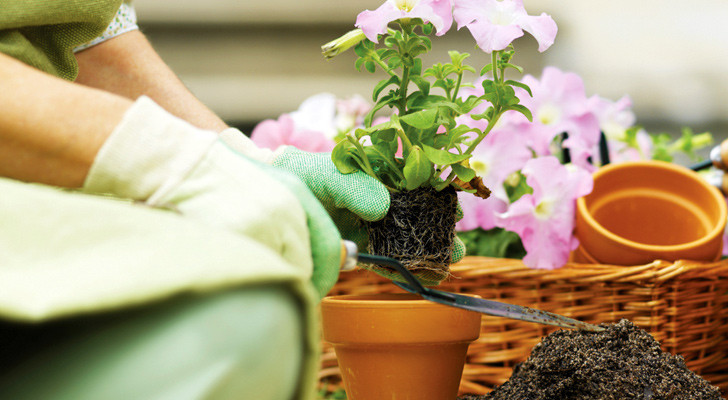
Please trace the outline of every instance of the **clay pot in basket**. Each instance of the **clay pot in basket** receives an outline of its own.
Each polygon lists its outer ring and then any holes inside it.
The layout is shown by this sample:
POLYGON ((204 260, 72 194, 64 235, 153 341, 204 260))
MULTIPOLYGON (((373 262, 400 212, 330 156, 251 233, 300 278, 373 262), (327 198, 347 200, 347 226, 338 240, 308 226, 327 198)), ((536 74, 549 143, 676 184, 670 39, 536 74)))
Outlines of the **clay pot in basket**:
POLYGON ((414 400, 448 400, 456 398, 469 344, 479 337, 481 316, 473 312, 425 301, 418 296, 406 294, 376 294, 364 295, 331 296, 324 299, 321 304, 324 340, 332 344, 336 353, 348 399, 355 400, 409 399, 414 400))
POLYGON ((594 175, 594 189, 590 194, 577 200, 576 231, 581 246, 573 253, 574 261, 620 265, 635 265, 649 263, 657 259, 672 261, 683 259, 701 261, 717 261, 722 255, 722 237, 728 215, 725 199, 716 188, 712 187, 694 172, 684 167, 660 161, 639 161, 608 165, 598 170, 594 175))

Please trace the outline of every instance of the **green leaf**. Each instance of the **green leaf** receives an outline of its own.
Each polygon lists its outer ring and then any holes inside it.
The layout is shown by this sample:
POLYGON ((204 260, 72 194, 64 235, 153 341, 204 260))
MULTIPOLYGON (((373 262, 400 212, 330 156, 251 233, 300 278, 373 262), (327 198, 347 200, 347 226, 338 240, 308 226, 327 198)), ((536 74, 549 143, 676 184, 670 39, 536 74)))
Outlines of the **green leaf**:
POLYGON ((399 76, 393 75, 386 79, 381 81, 374 87, 372 100, 376 102, 382 90, 388 86, 394 84, 399 86, 400 81, 399 76))
POLYGON ((355 46, 354 49, 355 54, 360 57, 366 57, 369 52, 366 43, 369 40, 364 40, 355 46))
POLYGON ((365 117, 364 123, 367 127, 371 126, 373 118, 377 111, 386 106, 392 103, 396 102, 397 98, 391 93, 387 95, 379 99, 379 100, 369 112, 365 117))
POLYGON ((422 60, 419 58, 415 58, 414 61, 412 68, 411 66, 410 74, 413 75, 421 75, 422 69, 422 60))
POLYGON ((366 59, 364 58, 358 58, 355 63, 355 66, 358 71, 361 71, 361 67, 366 61, 366 59))
POLYGON ((463 181, 468 182, 476 177, 476 173, 472 168, 466 167, 461 164, 451 164, 451 166, 456 175, 463 181))
POLYGON ((375 63, 371 61, 366 61, 364 64, 365 69, 371 73, 374 73, 376 68, 375 63))
POLYGON ((425 35, 429 35, 432 33, 433 29, 433 25, 430 23, 425 23, 422 28, 423 32, 425 35))
POLYGON ((393 70, 400 67, 402 63, 402 61, 400 57, 399 56, 395 56, 387 60, 387 66, 391 69, 389 70, 393 70))
POLYGON ((492 63, 487 65, 481 69, 480 74, 481 76, 484 75, 489 72, 493 70, 493 65, 492 63))
POLYGON ((499 228, 494 228, 486 231, 479 228, 473 230, 464 232, 458 232, 458 236, 465 244, 467 251, 467 255, 478 256, 502 258, 513 258, 520 259, 524 257, 526 253, 520 238, 516 233, 499 228))
POLYGON ((449 87, 444 79, 439 79, 434 82, 433 87, 439 87, 446 91, 448 91, 452 89, 449 87))
POLYGON ((508 80, 504 83, 509 85, 518 87, 525 90, 529 95, 529 96, 533 97, 533 95, 529 86, 521 82, 513 80, 508 80))
POLYGON ((504 63, 506 64, 501 64, 501 67, 506 68, 510 67, 511 68, 515 69, 520 73, 522 74, 524 71, 525 70, 521 67, 517 65, 509 63, 504 63))
POLYGON ((422 149, 418 146, 413 146, 408 156, 407 157, 403 171, 406 181, 405 188, 408 190, 412 190, 418 188, 423 183, 429 180, 432 173, 432 166, 422 149))
POLYGON ((459 154, 451 153, 445 150, 438 149, 425 145, 423 145, 424 152, 430 160, 434 163, 438 165, 449 165, 461 162, 471 157, 471 154, 459 154))
POLYGON ((353 157, 351 153, 354 147, 348 140, 344 139, 337 144, 333 149, 331 155, 332 161, 341 174, 348 174, 361 170, 353 157))
POLYGON ((426 47, 428 52, 429 51, 432 49, 432 42, 430 38, 428 37, 421 37, 422 42, 426 47))
POLYGON ((528 122, 533 122, 533 117, 531 111, 526 107, 520 104, 516 104, 508 106, 508 109, 517 111, 524 115, 530 121, 528 122))
POLYGON ((409 78, 417 85, 419 89, 423 94, 425 96, 429 95, 430 86, 430 82, 426 79, 419 75, 414 75, 409 78))
MULTIPOLYGON (((376 131, 371 132, 370 135, 373 144, 375 145, 381 142, 386 142, 388 143, 394 141, 396 136, 396 130, 402 128, 393 126, 390 128, 376 128, 376 131)), ((376 126, 378 127, 383 124, 381 124, 376 126)), ((369 129, 374 129, 373 127, 369 129)))
POLYGON ((470 57, 470 53, 461 53, 457 51, 453 50, 447 52, 450 57, 451 61, 454 66, 461 66, 464 59, 470 57))
POLYGON ((391 49, 382 49, 377 52, 377 53, 382 61, 390 57, 397 56, 400 54, 396 51, 391 49))
POLYGON ((434 109, 428 109, 416 112, 402 116, 399 118, 401 122, 403 122, 410 126, 415 127, 413 128, 424 130, 432 127, 435 122, 437 115, 438 111, 435 107, 434 109))

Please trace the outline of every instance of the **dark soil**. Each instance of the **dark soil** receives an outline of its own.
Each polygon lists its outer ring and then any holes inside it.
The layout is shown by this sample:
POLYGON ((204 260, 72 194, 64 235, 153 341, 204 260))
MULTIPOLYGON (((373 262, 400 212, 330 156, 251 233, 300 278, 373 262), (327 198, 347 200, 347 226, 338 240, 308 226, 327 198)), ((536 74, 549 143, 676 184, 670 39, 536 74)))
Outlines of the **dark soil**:
POLYGON ((687 368, 682 357, 663 352, 658 342, 647 332, 638 328, 626 319, 616 324, 602 325, 608 329, 602 332, 592 332, 569 330, 559 330, 549 335, 534 347, 529 358, 516 366, 509 380, 489 394, 482 396, 462 396, 460 400, 619 400, 625 399, 668 400, 678 399, 693 400, 721 400, 721 395, 718 389, 687 368))
POLYGON ((431 188, 421 188, 410 191, 392 193, 390 209, 386 217, 379 221, 369 223, 367 227, 369 241, 368 252, 372 254, 390 257, 398 260, 409 270, 429 281, 440 281, 448 277, 454 239, 457 207, 457 194, 451 186, 439 192, 431 188))

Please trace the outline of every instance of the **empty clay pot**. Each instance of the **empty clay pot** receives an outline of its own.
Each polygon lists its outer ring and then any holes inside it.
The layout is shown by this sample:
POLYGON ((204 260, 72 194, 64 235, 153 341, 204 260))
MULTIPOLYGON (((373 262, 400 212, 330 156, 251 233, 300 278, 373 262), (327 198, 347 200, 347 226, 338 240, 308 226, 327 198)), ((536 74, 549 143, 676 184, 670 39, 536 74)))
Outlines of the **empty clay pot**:
POLYGON ((594 190, 588 195, 577 200, 576 233, 582 247, 573 253, 575 261, 622 265, 632 265, 648 263, 658 259, 673 261, 680 259, 703 261, 714 261, 722 256, 722 238, 728 215, 725 199, 717 189, 711 186, 694 172, 684 167, 660 161, 639 161, 608 165, 599 169, 594 175, 594 190))
POLYGON ((333 344, 349 400, 409 399, 414 400, 454 400, 457 396, 468 345, 479 337, 481 317, 478 313, 425 301, 417 295, 401 294, 362 295, 333 296, 322 299, 323 339, 333 344))

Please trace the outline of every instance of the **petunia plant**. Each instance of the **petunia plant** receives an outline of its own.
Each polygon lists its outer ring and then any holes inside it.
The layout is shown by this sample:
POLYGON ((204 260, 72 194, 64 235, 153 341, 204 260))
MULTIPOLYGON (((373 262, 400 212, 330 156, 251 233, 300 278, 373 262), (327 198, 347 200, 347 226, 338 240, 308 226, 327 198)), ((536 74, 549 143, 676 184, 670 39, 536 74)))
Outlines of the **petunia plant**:
MULTIPOLYGON (((527 120, 521 113, 509 112, 504 114, 499 124, 472 155, 470 163, 488 183, 493 195, 488 200, 462 195, 458 197, 466 216, 456 225, 460 237, 466 242, 469 254, 486 256, 523 258, 525 264, 534 268, 551 269, 563 266, 579 243, 574 235, 574 214, 576 199, 589 193, 592 186, 591 173, 603 164, 648 159, 671 161, 676 154, 682 153, 695 160, 695 151, 712 143, 711 133, 694 134, 686 127, 681 137, 675 140, 668 133, 650 134, 637 125, 629 96, 613 101, 594 95, 588 98, 582 79, 575 73, 562 71, 554 67, 546 67, 540 78, 528 75, 521 79, 532 91, 516 90, 516 94, 533 113, 533 120, 527 120), (605 142, 600 146, 600 135, 605 142)), ((463 115, 460 120, 465 124, 476 126, 483 123, 463 115)))
POLYGON ((473 153, 483 142, 505 112, 516 112, 531 122, 533 115, 517 95, 517 90, 531 93, 527 83, 506 78, 506 70, 513 69, 522 72, 522 68, 512 63, 515 51, 512 42, 527 31, 539 42, 539 51, 544 51, 553 43, 557 30, 555 22, 547 15, 528 16, 520 0, 388 0, 374 11, 367 10, 357 15, 356 29, 323 47, 324 55, 332 57, 352 46, 356 54, 356 68, 374 73, 380 71, 384 76, 374 87, 372 93, 373 107, 364 120, 364 126, 346 135, 332 150, 332 160, 342 173, 362 171, 380 180, 393 192, 431 187, 438 191, 450 187, 487 197, 487 190, 482 185, 477 168, 470 161, 473 153), (447 62, 424 66, 421 57, 432 49, 431 35, 442 36, 451 28, 454 20, 460 28, 468 28, 480 49, 490 54, 490 63, 477 69, 466 62, 470 55, 453 50, 448 52, 447 62), (391 109, 390 117, 380 123, 373 123, 378 113, 386 109, 391 109), (482 121, 479 125, 461 123, 464 115, 473 120, 482 121))

